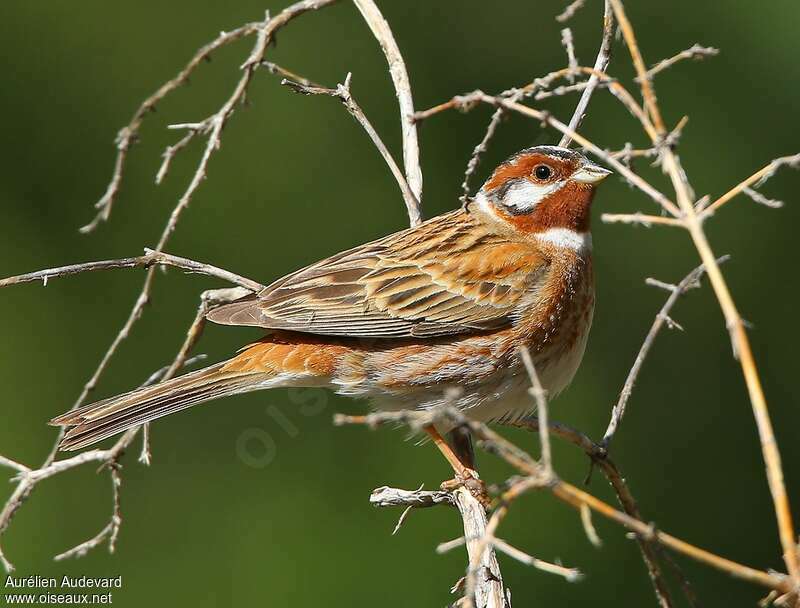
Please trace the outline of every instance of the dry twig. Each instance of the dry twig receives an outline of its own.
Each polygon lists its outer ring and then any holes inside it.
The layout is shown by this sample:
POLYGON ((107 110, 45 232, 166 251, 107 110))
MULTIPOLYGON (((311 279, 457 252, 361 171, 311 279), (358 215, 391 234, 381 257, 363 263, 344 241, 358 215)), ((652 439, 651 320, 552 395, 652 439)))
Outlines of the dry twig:
MULTIPOLYGON (((140 104, 130 122, 118 132, 116 140, 117 152, 111 179, 103 195, 95 206, 98 210, 96 217, 80 230, 85 233, 93 231, 100 223, 109 219, 113 205, 118 196, 130 148, 138 140, 140 127, 145 119, 165 97, 188 82, 192 73, 216 51, 228 45, 265 29, 263 22, 251 22, 229 32, 222 32, 216 39, 200 48, 186 65, 176 76, 159 87, 156 91, 140 104)), ((304 0, 294 4, 283 11, 271 21, 269 32, 270 36, 293 19, 309 11, 318 10, 339 0, 304 0)))
POLYGON ((82 273, 103 270, 129 268, 151 268, 157 266, 169 266, 179 268, 190 273, 202 274, 214 277, 239 286, 254 292, 263 289, 264 285, 223 269, 204 263, 172 255, 167 253, 146 248, 143 256, 82 263, 47 269, 10 277, 0 280, 0 288, 17 284, 40 281, 46 286, 50 279, 82 273))
POLYGON ((394 159, 377 132, 351 94, 350 86, 352 73, 348 73, 343 84, 338 84, 336 88, 329 88, 317 86, 310 86, 296 81, 285 79, 280 83, 303 95, 324 95, 338 98, 352 116, 356 119, 366 132, 390 169, 402 193, 410 220, 412 226, 417 225, 421 220, 420 203, 394 159))
POLYGON ((764 167, 728 191, 710 204, 699 215, 699 220, 704 220, 716 213, 720 208, 748 188, 760 186, 773 176, 779 168, 786 166, 796 169, 800 168, 800 154, 787 156, 773 160, 764 167))
MULTIPOLYGON (((719 55, 719 49, 712 47, 704 47, 698 44, 695 44, 688 49, 682 51, 671 57, 661 61, 648 70, 645 74, 645 78, 651 79, 657 74, 671 67, 680 61, 690 59, 699 60, 708 57, 719 55)), ((640 83, 641 76, 637 76, 636 81, 640 83)))
MULTIPOLYGON (((704 231, 702 219, 695 210, 684 172, 677 157, 669 146, 662 149, 662 165, 670 178, 689 233, 705 267, 723 313, 733 346, 734 352, 740 363, 749 394, 767 470, 768 484, 772 495, 783 553, 784 560, 796 592, 800 590, 800 555, 782 470, 781 460, 755 360, 743 320, 740 315, 704 231)), ((611 0, 618 21, 638 75, 645 105, 659 135, 663 137, 666 132, 651 81, 646 75, 647 71, 632 27, 625 13, 621 0, 611 0)), ((765 175, 774 170, 774 166, 769 168, 765 175)))
POLYGON ((625 414, 627 403, 644 362, 658 334, 665 324, 671 328, 677 326, 670 316, 671 311, 679 299, 691 289, 699 287, 701 278, 705 271, 705 267, 701 264, 687 275, 676 285, 660 283, 649 279, 648 284, 660 286, 671 293, 657 315, 641 346, 624 384, 617 402, 613 408, 610 421, 601 443, 604 448, 608 448, 625 414))
MULTIPOLYGON (((303 0, 288 7, 273 18, 266 17, 264 21, 247 24, 231 32, 223 33, 215 40, 201 48, 177 76, 164 84, 140 105, 130 123, 119 132, 117 139, 118 151, 111 180, 105 193, 96 206, 99 211, 94 220, 82 228, 82 232, 90 232, 101 222, 109 218, 113 204, 118 194, 128 153, 147 114, 170 93, 185 83, 196 68, 216 50, 242 38, 255 34, 257 39, 248 59, 242 66, 243 73, 232 94, 218 112, 200 123, 186 126, 190 133, 201 133, 207 135, 207 142, 200 162, 189 185, 173 210, 163 230, 155 251, 163 250, 194 193, 204 178, 211 155, 219 146, 222 129, 238 104, 244 100, 254 72, 260 64, 274 34, 293 19, 306 13, 332 4, 338 0, 303 0)), ((148 271, 142 288, 127 319, 109 347, 73 405, 73 409, 82 405, 98 383, 120 345, 127 337, 149 301, 154 277, 154 266, 148 271)), ((0 513, 0 534, 4 531, 19 507, 29 495, 34 486, 20 482, 0 513)), ((176 152, 184 148, 192 138, 187 135, 174 146, 177 150, 165 153, 165 165, 160 173, 162 178, 176 152)), ((45 468, 55 461, 58 444, 64 434, 61 428, 51 451, 40 468, 45 468)), ((118 443, 122 452, 132 440, 135 434, 122 436, 118 443)), ((7 568, 12 567, 0 551, 0 560, 7 568)))
MULTIPOLYGON (((705 550, 657 529, 651 524, 616 509, 597 498, 558 478, 545 476, 541 464, 528 454, 483 424, 469 419, 453 408, 445 408, 437 412, 402 411, 398 412, 378 412, 362 416, 351 416, 337 415, 334 419, 334 424, 363 424, 372 429, 387 423, 399 423, 408 424, 413 428, 420 428, 442 416, 451 422, 466 426, 478 440, 478 445, 501 458, 523 475, 498 499, 499 506, 493 517, 506 505, 521 495, 533 489, 547 490, 555 497, 580 511, 585 506, 634 532, 645 540, 656 543, 740 579, 783 592, 791 591, 792 587, 785 575, 767 572, 743 565, 705 550)), ((487 529, 493 537, 496 526, 490 520, 487 529)))
POLYGON ((563 12, 556 16, 556 20, 563 23, 567 21, 575 15, 585 4, 586 0, 574 0, 565 8, 563 12))
MULTIPOLYGON (((568 124, 568 128, 572 131, 578 131, 583 120, 591 98, 600 81, 600 74, 605 72, 611 60, 611 50, 615 32, 613 13, 611 9, 609 0, 604 0, 603 32, 600 46, 593 69, 595 73, 591 74, 588 83, 568 124)), ((571 142, 570 137, 565 133, 558 145, 567 147, 571 142)), ((570 68, 577 68, 577 61, 575 67, 570 62, 570 68)))
MULTIPOLYGON (((410 82, 404 60, 388 24, 373 0, 353 0, 381 46, 389 65, 389 70, 398 99, 400 114, 403 143, 403 154, 406 178, 416 200, 421 204, 423 181, 419 157, 419 149, 416 122, 413 117, 415 113, 410 82)), ((412 227, 422 222, 418 209, 416 214, 411 217, 412 227)))
POLYGON ((570 82, 574 82, 575 77, 578 71, 579 64, 575 52, 573 36, 570 28, 565 28, 561 30, 561 42, 566 51, 568 59, 568 68, 570 72, 567 77, 570 82))
POLYGON ((548 406, 546 392, 542 386, 529 351, 527 348, 519 348, 518 351, 529 377, 531 384, 529 391, 536 405, 536 409, 541 447, 541 460, 545 475, 549 476, 553 474, 551 448, 549 434, 548 411, 548 406))
MULTIPOLYGON (((408 73, 392 32, 373 0, 353 0, 384 51, 400 106, 405 176, 350 94, 350 76, 335 89, 326 89, 264 59, 276 31, 301 14, 333 4, 337 0, 304 0, 265 20, 244 25, 203 46, 177 76, 166 83, 140 105, 129 124, 118 133, 114 172, 93 221, 82 229, 86 233, 108 218, 119 192, 127 156, 145 118, 163 98, 186 82, 195 69, 216 50, 250 35, 257 37, 233 92, 219 110, 200 122, 171 125, 187 132, 166 150, 155 181, 162 182, 173 159, 197 137, 206 137, 203 153, 191 180, 166 223, 155 250, 149 250, 142 256, 54 268, 0 280, 0 286, 50 279, 88 271, 140 267, 147 268, 146 280, 130 314, 73 407, 81 405, 96 385, 118 347, 128 335, 149 299, 156 264, 214 276, 240 286, 239 291, 221 290, 204 294, 184 343, 172 364, 147 381, 172 377, 185 363, 201 334, 209 306, 263 287, 258 283, 209 265, 162 253, 165 246, 206 174, 211 156, 220 147, 222 130, 240 103, 244 102, 255 70, 261 66, 292 81, 284 82, 303 94, 324 94, 339 98, 367 132, 400 184, 412 226, 421 221, 422 181, 416 123, 448 109, 469 110, 482 103, 495 108, 484 137, 472 153, 462 185, 464 203, 469 199, 469 181, 504 115, 513 112, 535 120, 562 133, 561 145, 576 143, 614 168, 626 181, 656 202, 667 215, 604 214, 603 221, 685 228, 704 263, 677 285, 648 281, 671 291, 650 329, 621 392, 603 441, 598 444, 574 429, 548 421, 547 401, 527 350, 520 353, 532 381, 531 393, 537 404, 537 416, 516 424, 539 432, 542 449, 539 461, 485 426, 450 408, 435 413, 403 412, 337 418, 337 422, 358 422, 374 426, 387 421, 408 423, 414 427, 440 417, 475 434, 481 447, 505 460, 519 473, 502 493, 490 518, 470 492, 409 492, 383 487, 374 492, 370 501, 379 506, 406 506, 396 531, 410 508, 448 504, 458 506, 464 525, 464 537, 446 546, 468 545, 465 605, 508 606, 495 550, 548 572, 575 579, 578 571, 539 560, 497 538, 496 531, 515 498, 537 488, 578 509, 584 530, 593 544, 600 544, 589 514, 594 511, 634 531, 661 607, 673 605, 656 555, 665 547, 739 578, 770 588, 779 601, 794 602, 800 589, 800 559, 775 437, 744 323, 736 307, 703 229, 703 223, 737 194, 744 193, 757 202, 776 208, 780 203, 754 190, 782 166, 800 167, 800 155, 776 159, 711 203, 705 197, 696 203, 686 173, 675 151, 685 118, 668 132, 654 91, 653 76, 684 59, 715 55, 717 50, 696 45, 647 69, 621 0, 605 0, 602 41, 593 68, 578 65, 569 28, 562 31, 569 65, 519 88, 509 89, 495 96, 478 91, 455 97, 426 111, 415 113, 408 73), (630 490, 608 454, 608 447, 622 419, 631 390, 658 332, 665 325, 676 326, 668 314, 681 295, 696 284, 704 270, 708 275, 724 316, 736 356, 740 362, 756 420, 788 576, 747 567, 691 545, 644 522, 630 490), (616 153, 603 149, 577 133, 594 90, 605 87, 640 124, 651 146, 638 149, 629 144, 616 153), (550 446, 551 433, 582 448, 606 476, 622 505, 622 512, 559 478, 554 471, 550 446), (642 102, 606 73, 617 22, 637 74, 642 102), (545 111, 522 104, 527 99, 540 100, 577 91, 583 93, 567 125, 545 111), (629 165, 632 158, 653 158, 670 179, 676 201, 633 172, 629 165), (563 77, 571 83, 551 90, 551 83, 563 77), (589 76, 587 81, 573 82, 577 74, 589 76)), ((110 521, 96 536, 57 557, 79 556, 107 541, 112 552, 121 523, 119 458, 135 438, 138 429, 130 429, 108 450, 92 450, 64 460, 55 460, 55 448, 37 470, 0 455, 0 464, 15 471, 17 485, 0 513, 0 535, 6 530, 13 515, 38 482, 88 462, 108 464, 113 486, 113 509, 110 521)), ((573 1, 557 19, 566 22, 585 2, 573 1)), ((146 436, 141 458, 149 462, 149 444, 146 436)), ((8 572, 13 568, 0 549, 0 561, 8 572)), ((694 600, 687 582, 679 575, 691 604, 694 600)))
MULTIPOLYGON (((119 489, 121 482, 118 469, 119 459, 132 442, 138 431, 137 426, 123 434, 112 447, 106 450, 92 450, 67 459, 56 460, 53 453, 39 469, 31 469, 5 458, 1 462, 18 470, 17 486, 0 513, 0 535, 5 531, 16 512, 38 483, 55 475, 90 462, 98 462, 108 466, 111 473, 114 492, 114 509, 111 520, 95 537, 60 555, 56 559, 79 556, 109 539, 109 549, 113 552, 121 521, 119 506, 119 489)), ((40 281, 46 286, 49 279, 93 271, 124 268, 149 268, 148 273, 156 266, 170 266, 180 268, 188 272, 209 275, 237 285, 247 293, 262 289, 264 285, 210 265, 148 249, 143 256, 86 263, 48 269, 7 278, 0 281, 0 288, 17 284, 40 281)), ((187 357, 198 340, 205 316, 205 306, 214 300, 209 297, 204 297, 200 312, 191 326, 184 344, 171 364, 148 378, 145 386, 171 377, 185 365, 191 362, 187 357)), ((0 549, 0 561, 8 573, 14 569, 0 549)), ((143 459, 149 459, 149 453, 145 444, 143 459)), ((230 296, 239 297, 243 295, 242 291, 236 291, 230 296)))

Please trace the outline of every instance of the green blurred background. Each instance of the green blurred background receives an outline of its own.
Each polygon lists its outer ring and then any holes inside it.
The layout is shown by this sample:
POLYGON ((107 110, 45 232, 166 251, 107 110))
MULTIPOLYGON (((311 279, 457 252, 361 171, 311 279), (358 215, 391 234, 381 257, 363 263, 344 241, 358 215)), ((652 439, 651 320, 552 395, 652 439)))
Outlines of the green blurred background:
MULTIPOLYGON (((123 525, 115 556, 100 548, 81 560, 53 563, 52 556, 94 535, 107 521, 111 504, 108 478, 88 466, 43 483, 24 506, 1 541, 20 574, 124 576, 113 602, 121 606, 331 605, 440 606, 452 600, 447 591, 464 571, 462 551, 437 557, 433 547, 460 534, 458 517, 444 509, 414 512, 398 535, 390 535, 399 512, 374 510, 366 498, 377 485, 435 487, 449 470, 430 446, 417 447, 400 431, 331 427, 333 411, 362 412, 363 405, 325 393, 281 390, 230 399, 164 420, 153 427, 153 467, 136 463, 138 446, 124 458, 123 525)), ((217 33, 283 8, 284 2, 99 2, 7 0, 0 5, 1 218, 0 277, 73 262, 133 255, 153 244, 200 156, 199 144, 177 159, 165 185, 153 186, 160 153, 177 136, 164 125, 203 119, 226 99, 252 44, 249 40, 220 52, 147 120, 130 160, 112 221, 88 237, 78 234, 111 176, 114 135, 142 100, 217 33)), ((294 96, 264 70, 253 79, 249 107, 238 111, 224 132, 223 145, 167 249, 266 282, 306 263, 406 226, 405 209, 391 176, 359 127, 335 100, 294 96)), ((661 334, 638 384, 613 451, 647 518, 682 538, 757 568, 781 568, 780 548, 751 410, 716 301, 707 286, 681 301, 673 315, 687 330, 661 334)), ((722 48, 722 54, 704 63, 687 62, 656 78, 667 123, 691 116, 680 150, 698 194, 719 194, 773 157, 798 152, 796 106, 800 77, 796 32, 798 3, 788 0, 765 3, 676 1, 628 3, 648 63, 700 42, 722 48)), ((5 289, 1 299, 0 379, 4 390, 0 453, 32 465, 46 456, 56 432, 43 422, 70 406, 128 313, 144 277, 143 271, 121 270, 5 289)), ((800 413, 796 391, 797 295, 795 263, 798 175, 785 170, 762 190, 790 204, 775 212, 741 197, 724 209, 707 228, 716 252, 734 254, 725 271, 751 332, 775 426, 796 518, 800 517, 800 413)), ((384 2, 382 6, 405 55, 419 109, 475 88, 498 91, 565 65, 556 15, 563 2, 384 2)), ((647 276, 675 282, 699 261, 687 237, 677 230, 603 225, 595 221, 598 305, 586 359, 571 389, 554 403, 551 416, 599 438, 636 351, 666 294, 643 284, 647 276)), ((618 526, 595 518, 604 546, 590 546, 573 511, 543 493, 521 499, 500 531, 502 537, 541 558, 580 567, 588 576, 574 585, 503 558, 503 571, 517 605, 648 606, 656 604, 636 546, 618 526)), ((353 71, 353 93, 399 159, 398 114, 383 55, 353 6, 344 2, 296 21, 281 32, 269 58, 320 82, 334 84, 353 71)), ((222 286, 218 281, 171 271, 157 278, 152 303, 100 383, 97 397, 129 389, 173 358, 203 289, 222 286)), ((446 113, 420 127, 427 217, 455 207, 465 163, 486 126, 488 107, 467 114, 446 113)), ((678 557, 704 606, 753 605, 764 591, 678 557)), ((645 144, 635 125, 606 92, 600 92, 583 131, 609 148, 645 144)), ((505 122, 479 172, 478 182, 498 160, 526 145, 556 141, 558 136, 516 116, 505 122)), ((599 36, 601 2, 594 0, 571 22, 581 62, 592 63, 599 36)), ((595 212, 655 211, 648 199, 611 179, 597 198, 595 212)), ((216 361, 260 332, 210 326, 198 350, 216 361)), ((587 459, 570 445, 555 445, 557 470, 579 485, 587 471, 587 459)), ((619 43, 611 72, 627 80, 632 76, 626 51, 619 43)), ((483 455, 483 476, 500 481, 509 470, 483 455)), ((576 99, 572 97, 544 105, 566 119, 576 99)), ((589 491, 614 502, 604 479, 595 473, 589 491)), ((642 174, 665 187, 663 175, 641 163, 642 174)), ((508 433, 532 450, 537 446, 530 435, 508 433)))

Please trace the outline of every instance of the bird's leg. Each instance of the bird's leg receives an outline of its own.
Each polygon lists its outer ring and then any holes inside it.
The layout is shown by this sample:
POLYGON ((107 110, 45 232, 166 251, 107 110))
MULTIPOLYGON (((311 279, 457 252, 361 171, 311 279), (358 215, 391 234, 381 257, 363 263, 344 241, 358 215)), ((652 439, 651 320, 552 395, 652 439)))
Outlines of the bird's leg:
MULTIPOLYGON (((490 500, 484 484, 474 469, 474 457, 472 457, 471 442, 469 443, 470 449, 462 454, 463 460, 459 456, 436 429, 433 425, 427 425, 424 429, 433 442, 450 464, 455 473, 455 478, 441 483, 442 490, 451 490, 460 486, 466 487, 475 498, 485 507, 489 506, 490 500)), ((461 442, 456 442, 462 448, 461 442)))
POLYGON ((475 457, 471 433, 467 428, 460 426, 448 433, 448 441, 454 452, 462 463, 469 469, 476 470, 475 457))

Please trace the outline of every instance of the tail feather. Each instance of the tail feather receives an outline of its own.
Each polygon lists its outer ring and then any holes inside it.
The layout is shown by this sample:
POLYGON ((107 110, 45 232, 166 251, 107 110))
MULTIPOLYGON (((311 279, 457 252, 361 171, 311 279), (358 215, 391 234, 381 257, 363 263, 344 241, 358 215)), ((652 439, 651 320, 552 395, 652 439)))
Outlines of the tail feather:
POLYGON ((151 386, 141 388, 73 410, 53 419, 49 424, 70 427, 59 445, 60 449, 70 451, 80 449, 131 428, 198 404, 224 396, 257 390, 271 376, 263 372, 253 372, 221 371, 225 364, 221 363, 151 386))

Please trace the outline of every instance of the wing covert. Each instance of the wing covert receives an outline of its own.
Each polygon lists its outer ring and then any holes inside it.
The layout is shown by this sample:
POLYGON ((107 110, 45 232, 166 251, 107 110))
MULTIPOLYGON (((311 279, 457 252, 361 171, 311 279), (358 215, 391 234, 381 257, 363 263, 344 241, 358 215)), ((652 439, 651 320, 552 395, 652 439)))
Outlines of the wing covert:
POLYGON ((279 279, 260 292, 210 311, 208 318, 213 322, 231 325, 248 325, 326 335, 372 338, 433 337, 496 329, 508 326, 521 299, 534 288, 547 264, 541 253, 530 244, 509 241, 507 237, 493 233, 466 212, 458 211, 432 219, 421 225, 341 253, 279 279))

